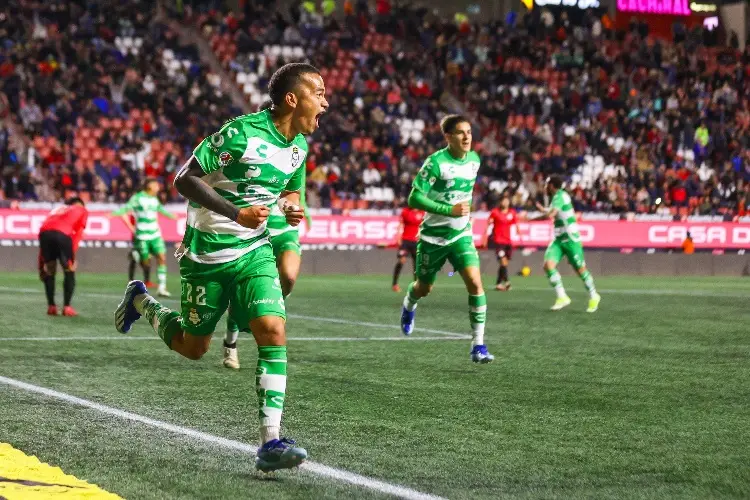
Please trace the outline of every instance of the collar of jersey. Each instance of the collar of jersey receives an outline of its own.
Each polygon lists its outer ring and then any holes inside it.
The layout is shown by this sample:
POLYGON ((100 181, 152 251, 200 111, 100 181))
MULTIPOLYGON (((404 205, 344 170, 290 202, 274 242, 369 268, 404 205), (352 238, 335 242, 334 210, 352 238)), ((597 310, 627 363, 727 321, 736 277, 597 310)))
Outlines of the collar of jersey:
POLYGON ((271 118, 270 110, 266 110, 264 111, 267 123, 267 127, 268 129, 274 137, 285 145, 291 144, 294 140, 294 137, 291 141, 287 141, 286 139, 277 129, 271 118))

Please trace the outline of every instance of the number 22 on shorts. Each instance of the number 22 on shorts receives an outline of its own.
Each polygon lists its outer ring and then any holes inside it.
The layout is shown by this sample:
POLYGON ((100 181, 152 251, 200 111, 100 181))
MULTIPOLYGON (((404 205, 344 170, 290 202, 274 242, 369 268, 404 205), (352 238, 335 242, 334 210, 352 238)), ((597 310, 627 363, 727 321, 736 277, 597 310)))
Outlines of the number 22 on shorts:
POLYGON ((184 286, 183 295, 186 301, 193 304, 198 305, 206 305, 206 291, 205 287, 200 285, 195 287, 195 297, 193 294, 193 285, 190 283, 185 283, 184 286))

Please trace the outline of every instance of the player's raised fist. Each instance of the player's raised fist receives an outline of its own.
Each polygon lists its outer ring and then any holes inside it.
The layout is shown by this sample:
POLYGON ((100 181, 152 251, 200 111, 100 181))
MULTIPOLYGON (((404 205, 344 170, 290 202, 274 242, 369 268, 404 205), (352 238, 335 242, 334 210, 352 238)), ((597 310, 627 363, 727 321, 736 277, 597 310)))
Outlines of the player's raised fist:
POLYGON ((271 211, 265 206, 252 206, 240 209, 236 222, 241 225, 253 229, 257 228, 266 221, 271 211))
POLYGON ((295 205, 290 205, 285 209, 286 222, 291 226, 295 227, 299 225, 301 221, 305 216, 305 210, 295 205))
POLYGON ((463 202, 455 205, 452 208, 451 214, 455 217, 462 217, 470 215, 470 206, 468 202, 463 202))

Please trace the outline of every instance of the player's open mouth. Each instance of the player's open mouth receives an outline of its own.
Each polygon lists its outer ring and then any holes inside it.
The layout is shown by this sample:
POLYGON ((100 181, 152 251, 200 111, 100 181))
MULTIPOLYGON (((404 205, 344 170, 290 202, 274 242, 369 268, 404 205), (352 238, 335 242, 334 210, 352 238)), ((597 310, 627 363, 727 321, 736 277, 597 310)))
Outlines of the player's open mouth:
POLYGON ((320 117, 326 112, 324 111, 315 116, 315 121, 316 129, 319 125, 319 123, 320 117))

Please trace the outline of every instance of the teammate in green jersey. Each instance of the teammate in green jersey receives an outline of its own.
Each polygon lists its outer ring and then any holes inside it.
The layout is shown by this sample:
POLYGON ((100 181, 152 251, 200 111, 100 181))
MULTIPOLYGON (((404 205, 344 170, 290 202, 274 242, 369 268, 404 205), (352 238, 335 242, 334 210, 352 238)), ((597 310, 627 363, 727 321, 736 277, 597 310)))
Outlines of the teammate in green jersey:
POLYGON ((157 274, 159 288, 157 292, 159 296, 167 297, 171 295, 166 289, 167 280, 166 247, 159 228, 158 213, 172 219, 177 218, 165 209, 159 200, 158 195, 161 187, 159 181, 155 179, 146 179, 142 190, 131 197, 125 206, 113 212, 110 216, 120 216, 134 235, 133 246, 138 255, 144 274, 145 281, 149 282, 151 255, 155 255, 158 263, 157 274), (130 219, 127 213, 133 213, 135 217, 135 226, 130 219))
MULTIPOLYGON (((301 264, 301 249, 298 226, 291 226, 287 221, 285 216, 277 206, 272 206, 268 219, 269 238, 272 246, 284 299, 290 294, 298 277, 301 264)), ((240 331, 240 327, 230 314, 227 318, 227 326, 223 348, 223 365, 227 368, 238 370, 240 366, 238 357, 237 340, 240 331)), ((303 167, 303 187, 300 192, 300 205, 304 211, 308 229, 311 224, 311 219, 305 203, 304 172, 303 167)), ((243 329, 247 333, 251 333, 247 329, 243 329)))
POLYGON ((308 144, 303 136, 317 130, 319 117, 328 109, 323 80, 318 70, 309 64, 291 63, 276 70, 269 83, 269 93, 274 105, 271 109, 237 118, 226 123, 218 132, 203 140, 176 176, 175 186, 189 201, 186 233, 175 255, 179 261, 182 286, 181 311, 172 311, 151 297, 141 281, 131 281, 115 314, 115 327, 125 334, 142 314, 171 349, 190 359, 199 359, 207 352, 217 323, 231 302, 234 306, 230 313, 236 322, 250 329, 259 348, 255 384, 259 400, 261 446, 256 455, 256 467, 265 472, 298 466, 306 457, 307 452, 279 434, 286 389, 287 358, 284 299, 267 227, 267 220, 273 206, 277 204, 291 226, 297 226, 305 215, 299 203, 308 144))
POLYGON ((561 177, 553 175, 547 179, 546 189, 551 199, 550 207, 546 208, 538 203, 537 207, 543 214, 531 220, 554 219, 554 238, 547 248, 544 257, 544 268, 551 285, 556 290, 557 298, 551 309, 556 312, 569 305, 571 301, 565 291, 560 274, 557 270, 557 266, 564 255, 579 275, 590 295, 587 312, 592 313, 597 310, 601 299, 595 288, 593 277, 586 267, 581 239, 570 195, 563 188, 563 182, 561 177))
POLYGON ((471 360, 480 363, 490 363, 494 358, 484 345, 484 334, 486 315, 486 298, 481 280, 478 252, 474 246, 470 215, 470 204, 480 162, 479 156, 472 149, 472 131, 468 119, 458 115, 449 115, 442 120, 441 129, 448 146, 428 156, 416 178, 408 200, 409 207, 425 210, 426 214, 420 227, 416 261, 416 281, 410 284, 404 299, 401 320, 402 332, 407 336, 413 332, 416 303, 431 292, 437 275, 447 260, 462 277, 469 295, 469 315, 472 332, 471 360))

